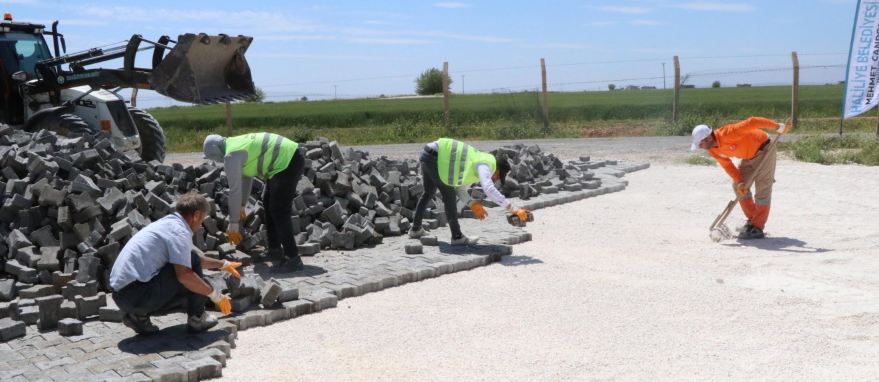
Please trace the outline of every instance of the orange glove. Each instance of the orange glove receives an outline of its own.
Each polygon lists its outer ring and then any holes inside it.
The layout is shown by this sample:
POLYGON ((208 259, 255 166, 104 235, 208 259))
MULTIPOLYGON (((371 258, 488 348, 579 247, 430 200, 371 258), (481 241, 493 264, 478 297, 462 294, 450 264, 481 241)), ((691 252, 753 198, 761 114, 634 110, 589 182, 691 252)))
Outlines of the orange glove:
POLYGON ((239 245, 243 238, 242 237, 241 233, 237 231, 228 231, 227 234, 229 242, 236 246, 239 245))
POLYGON ((246 220, 247 215, 246 214, 243 207, 241 208, 239 215, 239 223, 243 225, 246 220))
POLYGON ((217 308, 223 315, 227 315, 232 312, 231 301, 230 297, 221 293, 215 289, 206 297, 210 298, 217 308))
POLYGON ((222 271, 229 273, 233 277, 240 279, 240 273, 235 269, 243 265, 239 262, 231 262, 227 260, 224 260, 223 266, 221 268, 222 271))
POLYGON ((520 221, 524 222, 528 221, 528 211, 522 208, 515 208, 512 212, 512 214, 517 216, 518 217, 520 221))
POLYGON ((749 190, 745 187, 745 183, 743 182, 739 182, 734 184, 734 189, 739 198, 743 198, 747 194, 749 190))
POLYGON ((474 201, 470 203, 470 207, 473 213, 475 218, 479 220, 483 220, 487 217, 487 213, 484 207, 481 203, 474 201))

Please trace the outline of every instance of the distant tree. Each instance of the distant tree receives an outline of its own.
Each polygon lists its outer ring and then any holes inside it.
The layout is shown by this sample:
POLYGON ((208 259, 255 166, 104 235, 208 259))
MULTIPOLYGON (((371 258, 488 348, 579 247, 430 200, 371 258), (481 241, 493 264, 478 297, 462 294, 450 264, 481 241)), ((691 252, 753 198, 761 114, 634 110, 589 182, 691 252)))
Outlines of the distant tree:
POLYGON ((611 91, 615 90, 616 89, 616 85, 614 84, 609 84, 608 86, 608 90, 611 91))
POLYGON ((249 97, 246 101, 249 102, 262 102, 265 100, 266 96, 265 92, 260 88, 259 87, 255 87, 255 91, 253 95, 249 97))
POLYGON ((720 88, 721 86, 721 85, 720 81, 714 81, 712 84, 712 88, 720 88))
MULTIPOLYGON (((441 93, 443 92, 443 78, 442 71, 436 68, 430 68, 419 75, 415 80, 416 84, 415 91, 417 95, 431 95, 441 93)), ((450 86, 452 82, 452 78, 448 78, 449 84, 450 86)))
POLYGON ((302 96, 300 99, 300 101, 308 101, 308 97, 306 96, 302 96))

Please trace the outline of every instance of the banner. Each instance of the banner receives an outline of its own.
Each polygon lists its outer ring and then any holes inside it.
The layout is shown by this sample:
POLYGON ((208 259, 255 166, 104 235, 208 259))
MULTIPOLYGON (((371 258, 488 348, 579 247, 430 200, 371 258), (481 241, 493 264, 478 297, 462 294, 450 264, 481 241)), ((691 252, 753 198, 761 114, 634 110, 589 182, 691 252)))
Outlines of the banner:
POLYGON ((873 0, 865 1, 859 0, 857 4, 851 42, 846 76, 843 107, 843 118, 847 119, 868 111, 877 105, 879 101, 879 1, 873 0))

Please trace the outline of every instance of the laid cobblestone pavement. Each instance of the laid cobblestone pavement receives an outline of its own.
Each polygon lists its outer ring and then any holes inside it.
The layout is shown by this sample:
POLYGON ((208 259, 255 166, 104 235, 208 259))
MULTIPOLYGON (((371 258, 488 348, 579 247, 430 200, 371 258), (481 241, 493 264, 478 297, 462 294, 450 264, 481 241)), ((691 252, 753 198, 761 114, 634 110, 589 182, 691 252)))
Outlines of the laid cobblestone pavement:
MULTIPOLYGON (((461 219, 462 231, 482 237, 478 245, 465 247, 452 247, 447 244, 451 233, 444 227, 431 231, 438 245, 424 245, 422 254, 406 254, 403 246, 418 242, 405 236, 385 238, 383 244, 353 251, 322 251, 313 257, 305 257, 306 270, 293 273, 272 273, 266 263, 246 268, 245 273, 253 272, 265 279, 274 278, 282 287, 283 303, 267 309, 254 309, 220 320, 220 324, 205 333, 191 334, 186 331, 186 316, 181 313, 153 317, 153 322, 162 329, 159 333, 149 336, 135 336, 132 330, 119 323, 94 320, 84 322, 82 335, 65 337, 54 331, 40 332, 35 325, 29 325, 25 336, 0 344, 0 381, 192 381, 220 377, 227 358, 231 356, 238 330, 262 326, 335 307, 340 299, 349 298, 408 283, 490 264, 512 253, 512 245, 531 240, 531 235, 524 229, 508 225, 500 208, 489 208, 489 219, 479 222, 469 219, 461 219)), ((553 194, 543 194, 525 201, 516 201, 517 205, 534 210, 623 190, 628 183, 621 177, 626 173, 648 168, 647 164, 620 164, 596 169, 596 176, 602 180, 601 188, 572 192, 563 191, 553 194)))

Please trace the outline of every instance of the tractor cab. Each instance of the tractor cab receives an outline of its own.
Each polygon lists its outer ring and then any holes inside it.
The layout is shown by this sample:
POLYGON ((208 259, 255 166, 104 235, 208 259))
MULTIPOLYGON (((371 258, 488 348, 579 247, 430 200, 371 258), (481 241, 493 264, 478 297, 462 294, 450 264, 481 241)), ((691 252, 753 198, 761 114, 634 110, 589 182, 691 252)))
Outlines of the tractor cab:
POLYGON ((3 20, 0 24, 0 123, 19 124, 24 122, 22 98, 18 89, 18 81, 33 79, 37 77, 36 64, 41 61, 52 58, 50 50, 43 36, 45 26, 38 24, 14 22, 10 14, 6 13, 3 20), (26 78, 13 79, 13 74, 23 72, 26 78))

